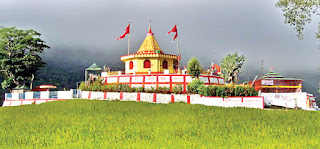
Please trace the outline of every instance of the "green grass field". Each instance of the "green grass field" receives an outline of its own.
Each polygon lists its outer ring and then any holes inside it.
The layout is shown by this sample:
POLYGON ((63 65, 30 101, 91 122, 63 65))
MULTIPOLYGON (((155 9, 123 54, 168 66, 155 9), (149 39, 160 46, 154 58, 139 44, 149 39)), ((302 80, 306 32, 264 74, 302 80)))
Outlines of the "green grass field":
POLYGON ((58 101, 37 105, 29 105, 18 107, 8 107, 0 108, 0 124, 1 128, 0 137, 0 148, 40 148, 44 147, 57 148, 289 148, 320 148, 320 113, 307 111, 295 110, 263 110, 255 109, 210 107, 199 105, 189 105, 184 103, 164 104, 157 104, 138 102, 105 101, 83 100, 70 100, 66 101, 58 101))

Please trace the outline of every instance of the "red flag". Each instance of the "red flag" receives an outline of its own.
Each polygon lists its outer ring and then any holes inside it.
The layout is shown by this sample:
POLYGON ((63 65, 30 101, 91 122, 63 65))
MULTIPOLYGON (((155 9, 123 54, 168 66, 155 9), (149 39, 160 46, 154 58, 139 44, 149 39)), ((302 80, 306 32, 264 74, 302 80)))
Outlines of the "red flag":
POLYGON ((177 29, 176 25, 175 25, 172 30, 167 33, 170 34, 171 32, 175 32, 176 33, 172 41, 172 42, 176 39, 178 35, 177 36, 178 32, 177 34, 177 29))
POLYGON ((125 30, 125 31, 120 37, 115 40, 118 40, 123 39, 126 35, 127 34, 131 33, 130 32, 130 23, 125 30))
POLYGON ((181 55, 179 55, 178 58, 179 62, 181 59, 181 55))

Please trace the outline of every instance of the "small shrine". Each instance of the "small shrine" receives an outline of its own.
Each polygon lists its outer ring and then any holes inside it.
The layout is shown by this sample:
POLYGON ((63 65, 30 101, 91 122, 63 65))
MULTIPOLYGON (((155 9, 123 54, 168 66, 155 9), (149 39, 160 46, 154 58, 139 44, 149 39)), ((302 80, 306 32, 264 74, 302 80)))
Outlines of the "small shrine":
POLYGON ((123 56, 121 56, 121 60, 125 63, 125 74, 154 74, 167 73, 167 74, 171 73, 175 73, 177 72, 178 64, 178 57, 177 55, 165 54, 160 47, 152 32, 151 27, 150 25, 149 27, 149 32, 148 32, 146 37, 137 53, 123 56))
POLYGON ((252 83, 255 83, 253 84, 256 90, 261 90, 262 93, 287 93, 298 92, 302 92, 302 79, 290 78, 285 77, 277 73, 273 72, 273 68, 271 66, 270 71, 270 72, 264 75, 259 79, 252 83))
POLYGON ((101 68, 95 63, 94 62, 91 66, 85 69, 85 81, 87 82, 88 80, 93 81, 96 79, 97 79, 97 77, 101 76, 102 68, 101 68))

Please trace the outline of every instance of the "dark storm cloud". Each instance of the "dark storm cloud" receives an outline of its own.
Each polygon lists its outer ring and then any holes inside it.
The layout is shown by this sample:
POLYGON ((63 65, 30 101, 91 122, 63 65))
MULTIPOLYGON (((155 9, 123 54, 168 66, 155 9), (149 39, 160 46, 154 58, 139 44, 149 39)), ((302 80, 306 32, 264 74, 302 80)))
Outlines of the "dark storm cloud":
POLYGON ((289 72, 297 69, 304 70, 316 70, 320 63, 319 57, 318 42, 315 37, 318 20, 314 20, 305 31, 305 40, 298 40, 295 33, 290 26, 284 24, 284 19, 281 10, 275 7, 276 0, 271 1, 243 0, 200 0, 196 1, 186 0, 166 0, 162 1, 132 0, 89 0, 57 0, 53 1, 35 0, 0 0, 0 25, 7 26, 16 26, 20 28, 31 28, 37 30, 53 49, 63 47, 67 49, 81 49, 91 53, 97 53, 99 59, 103 58, 100 54, 105 54, 107 58, 126 54, 127 38, 120 41, 115 40, 124 30, 129 20, 133 22, 131 33, 131 49, 136 53, 146 34, 149 20, 152 19, 152 29, 162 49, 168 53, 177 53, 175 43, 170 43, 173 35, 167 36, 166 33, 177 23, 184 63, 193 56, 197 57, 203 65, 208 66, 211 59, 211 54, 214 50, 216 62, 223 58, 227 53, 236 52, 243 54, 247 57, 246 68, 260 70, 260 62, 263 58, 266 68, 273 66, 277 72, 289 72))

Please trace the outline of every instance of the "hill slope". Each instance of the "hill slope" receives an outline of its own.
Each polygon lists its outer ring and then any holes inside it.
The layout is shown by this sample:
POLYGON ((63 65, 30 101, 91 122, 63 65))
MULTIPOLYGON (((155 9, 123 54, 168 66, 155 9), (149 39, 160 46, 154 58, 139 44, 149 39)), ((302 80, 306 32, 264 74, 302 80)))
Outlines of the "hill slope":
POLYGON ((76 148, 122 148, 126 147, 135 148, 147 147, 152 148, 157 148, 161 147, 168 148, 187 148, 194 147, 198 148, 205 147, 213 148, 217 147, 228 148, 233 148, 237 147, 246 148, 264 147, 269 148, 306 148, 304 147, 317 148, 320 144, 319 140, 320 134, 320 116, 319 112, 270 110, 263 110, 239 108, 230 108, 208 107, 200 105, 190 105, 181 103, 167 104, 158 104, 134 102, 99 101, 79 100, 70 100, 66 101, 57 101, 39 105, 31 105, 19 107, 12 107, 0 108, 0 123, 3 129, 0 133, 0 148, 25 148, 56 147, 63 148, 67 147, 76 148))

